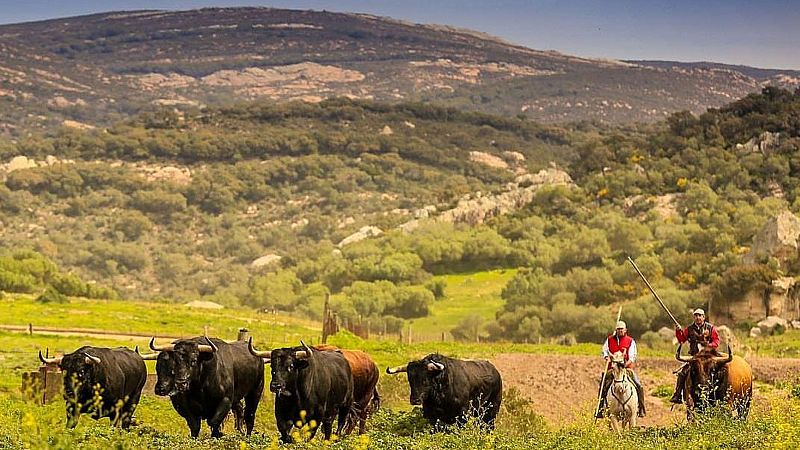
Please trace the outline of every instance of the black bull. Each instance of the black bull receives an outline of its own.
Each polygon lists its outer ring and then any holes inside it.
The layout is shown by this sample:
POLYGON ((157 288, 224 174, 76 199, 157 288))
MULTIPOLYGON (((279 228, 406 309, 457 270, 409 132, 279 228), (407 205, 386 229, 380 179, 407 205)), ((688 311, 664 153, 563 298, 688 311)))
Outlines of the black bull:
POLYGON ((145 364, 140 356, 127 348, 105 348, 84 346, 69 354, 53 358, 45 358, 39 351, 39 359, 46 364, 57 365, 64 373, 64 396, 66 403, 67 427, 75 427, 81 414, 89 412, 94 419, 109 417, 114 425, 118 425, 125 429, 129 427, 146 381, 147 374, 145 364))
POLYGON ((687 364, 682 370, 687 370, 683 396, 687 407, 687 415, 690 420, 695 412, 701 412, 720 403, 725 403, 735 410, 739 418, 746 419, 748 414, 752 397, 752 371, 748 363, 739 356, 734 356, 732 350, 728 346, 728 354, 724 355, 711 351, 703 350, 690 357, 680 356, 682 344, 676 351, 676 359, 687 364))
POLYGON ((470 416, 476 416, 492 429, 502 400, 502 379, 495 367, 487 361, 475 360, 461 360, 450 358, 437 354, 431 354, 420 360, 410 362, 406 365, 395 368, 387 368, 388 375, 407 371, 410 388, 410 401, 412 405, 422 405, 424 417, 434 426, 438 423, 451 424, 464 421, 470 416))
MULTIPOLYGON (((251 348, 252 353, 261 357, 270 364, 272 379, 270 385, 271 392, 275 393, 275 411, 276 423, 283 443, 294 442, 290 432, 298 422, 310 424, 315 423, 321 425, 326 440, 331 438, 333 421, 338 419, 337 428, 337 436, 341 434, 353 405, 353 378, 349 363, 339 351, 316 351, 304 344, 300 347, 274 349, 270 352, 259 352, 251 348)), ((315 435, 318 427, 311 426, 310 437, 315 435)))
POLYGON ((227 343, 221 340, 198 337, 190 339, 182 339, 158 348, 151 339, 151 349, 158 352, 156 368, 158 378, 155 390, 156 395, 169 396, 175 410, 185 419, 193 438, 199 435, 202 420, 206 419, 213 437, 220 437, 222 424, 229 412, 233 409, 238 430, 243 433, 243 422, 249 436, 254 426, 256 410, 262 395, 264 384, 264 373, 262 359, 251 355, 246 342, 227 343), (245 403, 243 412, 241 404, 243 399, 245 403))

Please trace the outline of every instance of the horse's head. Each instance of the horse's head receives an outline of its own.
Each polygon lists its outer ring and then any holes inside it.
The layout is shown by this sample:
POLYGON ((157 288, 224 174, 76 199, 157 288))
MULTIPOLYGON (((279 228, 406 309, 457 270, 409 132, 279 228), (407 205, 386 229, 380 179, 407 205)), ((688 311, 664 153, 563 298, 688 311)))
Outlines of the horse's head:
POLYGON ((624 377, 625 373, 625 369, 626 363, 623 351, 618 351, 610 355, 611 367, 616 381, 620 381, 624 377))

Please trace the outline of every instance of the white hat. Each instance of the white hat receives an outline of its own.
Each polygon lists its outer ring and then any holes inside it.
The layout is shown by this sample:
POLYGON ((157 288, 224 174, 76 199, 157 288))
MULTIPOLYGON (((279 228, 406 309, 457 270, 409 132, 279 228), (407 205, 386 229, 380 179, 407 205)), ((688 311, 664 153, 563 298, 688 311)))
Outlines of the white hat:
POLYGON ((627 329, 626 323, 623 321, 618 321, 616 324, 616 329, 627 329))
POLYGON ((705 316, 704 310, 700 308, 696 308, 693 313, 694 315, 699 314, 705 316))

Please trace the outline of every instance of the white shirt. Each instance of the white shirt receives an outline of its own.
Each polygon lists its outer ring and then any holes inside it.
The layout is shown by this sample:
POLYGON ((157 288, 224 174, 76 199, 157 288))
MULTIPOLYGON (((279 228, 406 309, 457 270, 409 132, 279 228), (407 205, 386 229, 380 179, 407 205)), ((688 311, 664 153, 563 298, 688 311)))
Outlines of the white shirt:
MULTIPOLYGON (((630 347, 628 351, 628 361, 633 362, 637 360, 638 355, 637 348, 635 340, 631 339, 631 343, 630 347)), ((610 336, 604 343, 602 349, 602 355, 604 358, 610 356, 609 346, 608 343, 608 339, 614 338, 616 336, 610 336)))

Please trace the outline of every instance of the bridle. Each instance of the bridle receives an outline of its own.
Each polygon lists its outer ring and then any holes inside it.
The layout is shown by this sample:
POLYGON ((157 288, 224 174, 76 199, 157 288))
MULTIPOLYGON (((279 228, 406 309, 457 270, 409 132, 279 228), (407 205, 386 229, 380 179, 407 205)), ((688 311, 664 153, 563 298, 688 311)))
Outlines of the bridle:
MULTIPOLYGON (((623 370, 623 374, 620 380, 616 380, 616 376, 613 380, 613 384, 619 384, 628 383, 632 384, 629 379, 628 371, 624 366, 624 362, 618 362, 614 361, 613 363, 623 370)), ((628 389, 628 396, 624 399, 617 396, 615 391, 612 387, 610 390, 612 397, 620 403, 624 408, 632 398, 635 391, 635 387, 632 389, 628 389)))

